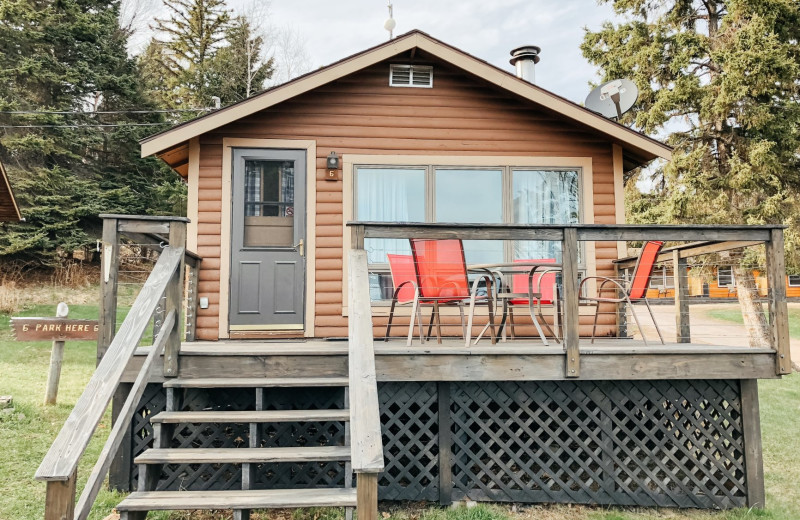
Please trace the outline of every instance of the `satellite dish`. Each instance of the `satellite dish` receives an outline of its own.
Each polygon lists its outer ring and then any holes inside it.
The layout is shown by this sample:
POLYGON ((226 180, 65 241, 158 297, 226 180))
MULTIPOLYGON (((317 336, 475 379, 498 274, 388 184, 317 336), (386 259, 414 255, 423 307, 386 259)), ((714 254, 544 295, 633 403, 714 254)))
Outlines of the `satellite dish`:
POLYGON ((627 79, 617 79, 601 84, 590 92, 585 101, 585 107, 608 118, 619 119, 634 105, 638 97, 638 90, 635 84, 631 81, 627 79))

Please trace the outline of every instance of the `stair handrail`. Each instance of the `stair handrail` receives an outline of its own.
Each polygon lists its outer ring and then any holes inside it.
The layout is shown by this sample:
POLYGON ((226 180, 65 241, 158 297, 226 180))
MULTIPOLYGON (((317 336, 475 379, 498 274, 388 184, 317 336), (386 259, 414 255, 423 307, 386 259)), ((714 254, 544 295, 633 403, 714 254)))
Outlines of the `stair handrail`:
POLYGON ((77 503, 75 516, 76 520, 86 520, 101 488, 105 477, 122 442, 149 381, 154 374, 158 361, 164 351, 168 336, 172 329, 177 326, 175 310, 170 310, 137 376, 119 413, 107 440, 83 490, 77 503))
POLYGON ((377 518, 378 474, 384 470, 384 463, 381 426, 375 363, 367 255, 364 248, 349 251, 348 277, 349 281, 349 398, 350 420, 351 462, 352 469, 357 475, 357 506, 358 518, 362 520, 373 520, 377 518))
MULTIPOLYGON (((36 472, 35 479, 48 482, 46 510, 45 517, 72 519, 75 503, 75 485, 77 466, 121 381, 123 374, 145 331, 152 316, 162 297, 173 286, 182 286, 182 262, 185 252, 184 248, 166 246, 102 359, 36 472)), ((168 344, 177 326, 176 306, 170 306, 171 324, 165 323, 156 342, 162 347, 168 344)), ((116 426, 123 430, 130 421, 133 413, 126 417, 119 415, 116 426)), ((143 366, 139 376, 144 379, 142 372, 152 369, 153 360, 143 366)), ((103 450, 104 457, 111 458, 116 450, 103 450)), ((104 465, 108 461, 98 461, 104 465)))

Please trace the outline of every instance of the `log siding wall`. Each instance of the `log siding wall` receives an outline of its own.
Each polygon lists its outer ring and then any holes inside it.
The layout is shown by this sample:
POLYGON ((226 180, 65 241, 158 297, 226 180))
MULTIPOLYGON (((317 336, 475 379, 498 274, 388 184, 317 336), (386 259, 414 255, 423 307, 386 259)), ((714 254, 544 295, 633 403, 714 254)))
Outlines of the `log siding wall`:
MULTIPOLYGON (((592 157, 594 223, 616 224, 622 194, 615 191, 613 143, 593 131, 578 126, 437 60, 426 61, 434 66, 434 87, 430 89, 388 87, 389 63, 403 63, 398 59, 378 64, 201 136, 197 193, 197 253, 203 257, 198 286, 199 295, 209 297, 209 307, 198 311, 197 339, 216 340, 219 335, 220 283, 220 270, 222 206, 222 181, 223 138, 296 139, 316 141, 316 185, 307 187, 316 191, 316 224, 315 228, 307 231, 316 235, 315 263, 316 277, 315 288, 316 300, 314 321, 316 337, 347 336, 347 320, 342 314, 342 290, 343 276, 342 241, 343 183, 324 180, 326 156, 333 150, 339 154, 390 155, 442 155, 592 157)), ((617 242, 596 243, 597 275, 613 275, 612 260, 618 257, 617 242)), ((582 316, 583 332, 589 332, 590 319, 582 316)), ((380 334, 381 318, 376 318, 376 334, 380 334)), ((613 325, 613 316, 608 315, 603 324, 613 325)))

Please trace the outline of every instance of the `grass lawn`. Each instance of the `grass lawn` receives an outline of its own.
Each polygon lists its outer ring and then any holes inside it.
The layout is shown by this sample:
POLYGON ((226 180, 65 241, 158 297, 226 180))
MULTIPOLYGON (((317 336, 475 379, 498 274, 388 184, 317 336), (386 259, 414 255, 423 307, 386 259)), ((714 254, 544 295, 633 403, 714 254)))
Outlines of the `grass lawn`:
MULTIPOLYGON (((0 520, 30 520, 44 518, 45 484, 33 480, 33 474, 95 369, 95 342, 67 342, 57 406, 42 406, 51 346, 50 342, 17 342, 12 337, 7 316, 0 315, 0 395, 14 395, 14 413, 0 413, 0 444, 3 448, 0 458, 0 520)), ((736 520, 754 518, 777 520, 797 520, 800 516, 800 375, 795 374, 782 380, 760 382, 767 501, 768 509, 761 511, 740 510, 721 512, 688 510, 622 509, 576 506, 543 506, 521 507, 515 511, 506 506, 479 506, 474 508, 445 509, 404 504, 380 504, 385 519, 410 520, 652 520, 657 519, 736 520)), ((79 491, 83 486, 110 427, 110 422, 107 414, 79 467, 79 491)), ((307 511, 266 513, 255 517, 288 520, 342 520, 341 510, 307 510, 307 511)), ((122 496, 103 490, 90 518, 98 520, 105 518, 122 496)), ((97 308, 90 305, 73 305, 69 316, 76 318, 97 318, 97 308)), ((28 316, 54 316, 55 306, 39 305, 18 314, 28 316)), ((168 516, 172 520, 191 518, 231 518, 227 516, 187 516, 181 512, 168 516)), ((167 519, 167 514, 152 515, 148 518, 167 519)))
MULTIPOLYGON (((706 313, 708 317, 739 324, 743 324, 743 319, 741 311, 738 306, 731 305, 730 308, 721 308, 709 309, 706 313)), ((788 309, 789 321, 789 329, 790 337, 800 340, 800 308, 793 306, 788 309)))

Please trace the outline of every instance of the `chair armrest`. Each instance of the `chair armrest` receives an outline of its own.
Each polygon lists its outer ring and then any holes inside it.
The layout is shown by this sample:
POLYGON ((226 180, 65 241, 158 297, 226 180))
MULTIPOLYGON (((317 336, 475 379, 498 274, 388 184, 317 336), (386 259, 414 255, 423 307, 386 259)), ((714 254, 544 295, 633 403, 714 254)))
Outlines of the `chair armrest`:
MULTIPOLYGON (((623 295, 627 293, 627 289, 616 280, 612 278, 600 276, 594 276, 588 277, 582 279, 579 285, 578 292, 581 293, 585 283, 590 280, 603 280, 597 290, 598 296, 605 290, 619 290, 623 295), (605 288, 610 283, 612 287, 605 288)), ((591 300, 591 297, 579 297, 580 299, 591 300)))

